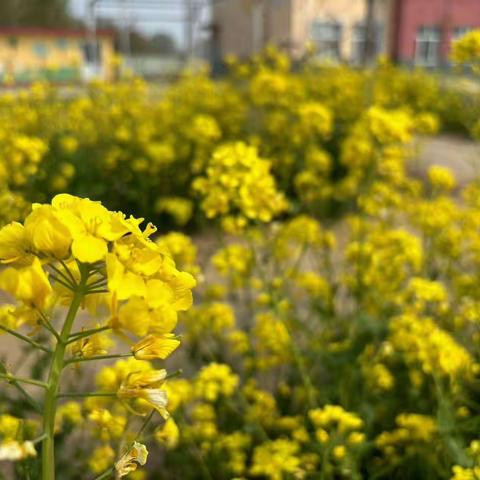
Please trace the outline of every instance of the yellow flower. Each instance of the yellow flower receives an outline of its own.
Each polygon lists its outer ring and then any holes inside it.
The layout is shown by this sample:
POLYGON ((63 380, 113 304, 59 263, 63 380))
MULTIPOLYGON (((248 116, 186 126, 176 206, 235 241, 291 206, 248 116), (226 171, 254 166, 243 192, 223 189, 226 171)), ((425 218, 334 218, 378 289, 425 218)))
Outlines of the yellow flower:
POLYGON ((165 423, 161 429, 157 429, 154 435, 156 440, 161 444, 165 445, 166 449, 173 449, 177 446, 179 441, 180 431, 178 427, 173 418, 169 418, 165 423))
POLYGON ((331 111, 321 104, 314 102, 307 102, 298 106, 298 111, 299 123, 297 127, 301 133, 303 137, 313 137, 317 136, 321 138, 327 137, 331 132, 333 121, 331 111))
POLYGON ((329 439, 330 437, 327 431, 321 428, 320 428, 315 431, 315 436, 317 440, 321 443, 326 443, 329 439))
POLYGON ((161 414, 164 418, 168 418, 168 413, 166 409, 167 403, 167 395, 165 390, 160 388, 164 385, 167 374, 165 369, 142 372, 131 372, 122 383, 117 392, 117 396, 121 399, 140 399, 144 400, 161 414))
POLYGON ((91 411, 88 417, 89 421, 93 423, 93 432, 101 441, 109 441, 113 439, 120 439, 125 433, 125 427, 127 423, 127 419, 124 415, 114 414, 109 411, 109 410, 101 408, 96 408, 91 411))
POLYGON ((452 471, 453 475, 450 480, 476 480, 480 479, 480 467, 477 466, 472 468, 465 468, 458 465, 452 466, 452 471))
POLYGON ((0 258, 2 263, 10 263, 15 262, 27 264, 34 258, 30 252, 31 247, 26 237, 24 226, 17 222, 13 222, 0 229, 0 258))
POLYGON ((141 340, 131 347, 132 352, 137 360, 144 360, 165 359, 180 345, 180 341, 175 338, 173 334, 167 334, 161 335, 149 335, 141 340))
MULTIPOLYGON (((0 306, 0 325, 10 329, 16 329, 20 324, 20 320, 17 309, 14 305, 6 304, 0 306)), ((0 328, 0 335, 5 332, 0 328)))
POLYGON ((60 259, 66 258, 69 254, 70 247, 72 243, 72 237, 67 227, 61 220, 55 208, 49 205, 33 205, 31 214, 24 221, 25 237, 29 245, 39 254, 60 259))
POLYGON ((72 356, 83 358, 101 355, 106 355, 113 344, 113 342, 109 335, 102 333, 98 333, 81 339, 71 344, 69 348, 72 356))
POLYGON ((19 429, 22 424, 22 420, 13 416, 6 414, 2 414, 4 415, 0 415, 0 436, 5 439, 15 439, 19 433, 19 429))
POLYGON ((144 471, 137 470, 129 474, 129 480, 146 480, 147 478, 147 473, 144 471))
POLYGON ((73 401, 70 401, 58 407, 56 416, 55 420, 56 424, 55 430, 61 430, 64 424, 74 425, 79 425, 83 421, 82 410, 81 404, 73 401))
POLYGON ((197 284, 193 276, 185 272, 180 272, 176 269, 173 259, 152 242, 137 238, 131 235, 115 242, 113 252, 106 256, 109 289, 114 292, 118 300, 124 300, 136 296, 149 299, 150 306, 161 303, 171 303, 173 308, 177 310, 189 309, 192 302, 191 289, 197 284))
POLYGON ((171 304, 166 303, 156 308, 149 308, 147 301, 138 297, 133 297, 121 306, 117 316, 112 318, 111 322, 113 329, 124 329, 142 338, 149 333, 161 334, 170 333, 177 323, 177 312, 173 309, 171 304))
POLYGON ((359 416, 354 413, 349 412, 345 410, 340 406, 334 405, 327 405, 324 407, 310 410, 308 414, 313 424, 317 427, 338 429, 341 434, 349 431, 362 429, 363 425, 363 421, 359 416))
POLYGON ((436 165, 432 165, 428 170, 428 177, 430 182, 435 189, 446 192, 451 190, 455 188, 456 184, 456 180, 454 174, 450 169, 436 165))
POLYGON ((43 269, 39 259, 36 256, 30 266, 18 268, 9 267, 0 273, 0 288, 13 295, 18 299, 31 306, 42 309, 45 305, 49 296, 52 292, 52 288, 49 282, 47 274, 43 269))
POLYGON ((156 244, 160 247, 160 249, 168 251, 168 252, 175 262, 177 268, 185 270, 195 276, 199 274, 200 268, 196 265, 197 257, 197 248, 191 238, 179 232, 171 232, 168 234, 160 237, 156 240, 156 244))
POLYGON ((193 340, 198 340, 204 336, 206 331, 216 335, 220 335, 235 325, 235 316, 233 308, 229 304, 218 302, 210 302, 199 306, 198 308, 192 308, 184 318, 188 335, 193 340))
POLYGON ((168 403, 168 408, 170 412, 174 412, 181 406, 187 403, 191 399, 192 395, 192 386, 190 382, 185 379, 172 379, 165 385, 165 389, 167 393, 168 403))
POLYGON ((391 335, 390 340, 395 349, 404 355, 407 364, 412 366, 420 365, 424 373, 437 376, 442 375, 449 377, 454 383, 458 379, 471 376, 475 368, 474 359, 468 350, 462 345, 448 332, 439 327, 433 319, 405 313, 406 314, 394 317, 390 325, 391 335))
POLYGON ((338 445, 334 447, 333 452, 333 456, 338 460, 340 460, 344 458, 346 454, 346 450, 345 446, 342 445, 338 445))
POLYGON ((238 375, 234 374, 228 365, 213 362, 202 368, 199 373, 195 382, 195 393, 197 397, 213 402, 221 395, 228 397, 232 395, 239 383, 239 379, 238 375))
POLYGON ((139 361, 133 358, 129 358, 126 360, 119 360, 112 366, 105 366, 97 374, 95 382, 98 388, 104 391, 114 391, 118 390, 120 386, 130 373, 135 372, 147 372, 153 370, 152 366, 149 362, 143 361, 139 361))
POLYGON ((257 314, 255 318, 255 323, 253 330, 256 346, 258 356, 257 361, 258 367, 262 369, 273 367, 287 361, 291 354, 290 345, 291 347, 291 339, 287 328, 283 320, 270 311, 257 314))
POLYGON ((111 446, 107 445, 95 448, 91 456, 88 461, 88 464, 92 472, 98 474, 102 473, 108 469, 113 464, 115 457, 115 452, 111 446))
POLYGON ((387 455, 391 455, 401 449, 407 449, 412 450, 417 446, 421 444, 426 445, 432 445, 438 432, 437 425, 435 419, 427 415, 415 414, 410 414, 404 413, 396 417, 397 428, 391 431, 386 431, 377 436, 375 440, 375 445, 387 455))
POLYGON ((247 219, 266 223, 271 221, 274 217, 288 209, 288 204, 283 194, 276 189, 275 179, 270 172, 271 166, 270 162, 259 157, 257 149, 242 142, 236 142, 218 147, 214 152, 206 173, 206 177, 199 177, 194 181, 193 186, 203 197, 201 206, 208 218, 222 216, 231 223, 232 218, 239 220, 247 219))
POLYGON ((406 143, 410 140, 413 126, 413 122, 410 115, 406 112, 399 110, 393 110, 389 111, 373 105, 366 113, 365 118, 369 129, 375 140, 382 144, 406 143))
POLYGON ((132 230, 129 225, 121 215, 117 215, 110 212, 98 202, 80 198, 65 194, 60 194, 52 199, 52 205, 57 211, 58 216, 69 231, 72 238, 71 250, 74 257, 83 263, 92 263, 104 260, 108 250, 108 243, 118 239, 132 230))
POLYGON ((477 64, 480 60, 480 31, 478 28, 467 33, 454 42, 452 48, 452 58, 456 63, 463 64, 470 63, 477 64))
POLYGON ((258 446, 254 449, 252 464, 250 473, 255 476, 264 476, 271 480, 281 480, 285 474, 301 474, 300 464, 301 464, 298 454, 300 449, 298 444, 288 440, 280 439, 266 442, 258 446))
POLYGON ((254 260, 252 252, 247 246, 236 244, 231 244, 224 248, 218 250, 212 258, 212 263, 221 275, 230 278, 235 286, 241 286, 250 274, 254 265, 254 260))
POLYGON ((352 432, 348 437, 348 442, 353 445, 356 445, 364 442, 366 438, 365 434, 360 432, 352 432))
POLYGON ((31 441, 20 442, 16 440, 6 440, 0 443, 0 461, 8 460, 13 461, 17 461, 22 460, 26 458, 36 456, 36 451, 34 445, 31 441))
POLYGON ((146 464, 148 453, 147 448, 142 444, 135 441, 133 445, 115 464, 115 468, 117 472, 119 477, 125 476, 132 472, 136 471, 138 466, 142 466, 146 464))

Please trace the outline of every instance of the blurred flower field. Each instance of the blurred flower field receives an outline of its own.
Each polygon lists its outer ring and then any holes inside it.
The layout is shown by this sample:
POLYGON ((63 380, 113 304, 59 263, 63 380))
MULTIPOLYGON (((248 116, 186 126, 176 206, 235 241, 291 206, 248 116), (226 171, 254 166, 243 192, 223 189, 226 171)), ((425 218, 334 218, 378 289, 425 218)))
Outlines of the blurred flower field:
MULTIPOLYGON (((334 479, 480 479, 480 178, 460 187, 449 169, 433 165, 423 179, 408 174, 425 137, 451 131, 475 140, 480 137, 480 94, 421 71, 406 72, 384 61, 368 72, 305 61, 293 65, 285 55, 272 49, 244 64, 231 58, 227 77, 216 80, 203 73, 187 74, 161 92, 136 78, 113 84, 91 84, 85 92, 70 93, 39 84, 24 92, 0 96, 0 260, 0 288, 8 299, 0 306, 0 329, 16 338, 27 362, 19 366, 4 355, 0 375, 0 466, 6 465, 4 479, 111 479, 334 479)), ((474 31, 457 44, 457 58, 474 66, 480 43, 474 31)))
POLYGON ((291 214, 300 212, 329 217, 351 207, 364 183, 400 175, 395 166, 400 153, 396 141, 406 142, 412 133, 431 134, 438 130, 461 133, 474 138, 479 135, 478 113, 480 101, 468 88, 445 86, 440 78, 420 71, 409 72, 398 69, 385 62, 370 72, 340 67, 316 66, 306 59, 303 64, 291 65, 288 58, 271 49, 247 65, 231 60, 230 75, 215 81, 206 74, 187 74, 161 91, 136 78, 113 84, 92 84, 84 91, 63 89, 36 83, 30 90, 1 95, 0 100, 0 153, 2 160, 0 178, 2 213, 5 222, 25 214, 30 202, 47 202, 56 194, 66 192, 103 201, 110 208, 129 212, 172 227, 201 227, 205 219, 192 186, 195 179, 204 173, 216 149, 228 143, 241 141, 257 149, 258 156, 268 160, 279 189, 291 203, 291 214), (372 142, 383 146, 391 160, 380 165, 373 159, 372 142))

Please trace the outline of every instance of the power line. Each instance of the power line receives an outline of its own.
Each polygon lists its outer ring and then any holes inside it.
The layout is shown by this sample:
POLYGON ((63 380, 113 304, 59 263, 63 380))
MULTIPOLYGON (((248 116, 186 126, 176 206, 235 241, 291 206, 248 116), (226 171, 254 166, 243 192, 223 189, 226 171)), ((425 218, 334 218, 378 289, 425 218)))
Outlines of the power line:
MULTIPOLYGON (((124 8, 120 5, 110 5, 100 4, 96 7, 98 11, 100 9, 115 10, 120 10, 124 8)), ((157 6, 149 5, 151 6, 147 6, 137 7, 143 10, 157 10, 168 9, 172 8, 167 5, 157 6)), ((127 8, 131 10, 136 10, 133 6, 133 8, 129 5, 127 5, 127 8)))
POLYGON ((231 0, 83 0, 87 10, 87 23, 92 45, 96 40, 96 14, 109 18, 114 22, 122 24, 122 41, 124 53, 128 56, 130 49, 129 45, 131 28, 135 24, 145 25, 152 24, 183 24, 185 29, 186 58, 190 60, 193 58, 196 33, 198 30, 198 26, 207 9, 231 0), (169 9, 171 14, 167 14, 169 9))
MULTIPOLYGON (((176 7, 184 8, 184 5, 177 2, 166 0, 155 2, 151 2, 147 0, 142 0, 138 1, 132 0, 127 0, 126 5, 130 8, 167 7, 171 8, 176 7)), ((98 0, 98 5, 114 7, 120 6, 120 4, 113 0, 98 0)), ((210 3, 203 1, 198 1, 198 0, 193 3, 197 6, 208 6, 210 3)))

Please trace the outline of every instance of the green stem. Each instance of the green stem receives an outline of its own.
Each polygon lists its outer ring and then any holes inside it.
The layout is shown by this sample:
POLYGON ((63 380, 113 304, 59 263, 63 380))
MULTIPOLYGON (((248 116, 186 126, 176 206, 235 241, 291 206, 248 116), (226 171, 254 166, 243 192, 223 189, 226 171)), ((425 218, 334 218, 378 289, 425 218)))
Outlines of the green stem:
MULTIPOLYGON (((52 264, 48 265, 55 271, 57 275, 60 275, 60 277, 65 284, 69 286, 69 289, 74 290, 76 285, 74 281, 72 284, 72 282, 62 271, 57 268, 52 264)), ((58 276, 57 279, 58 281, 58 276)))
POLYGON ((115 392, 64 392, 66 393, 61 393, 57 394, 58 399, 59 398, 64 397, 117 397, 117 393, 115 392))
POLYGON ((33 385, 44 388, 46 388, 49 386, 44 382, 32 379, 16 377, 13 375, 6 373, 8 374, 0 374, 0 378, 12 383, 18 382, 19 383, 23 383, 33 385))
POLYGON ((32 443, 35 444, 42 442, 46 438, 46 434, 43 434, 38 437, 32 440, 32 443))
POLYGON ((85 293, 88 295, 95 294, 107 293, 110 291, 107 289, 104 289, 100 290, 89 290, 85 293))
MULTIPOLYGON (((140 429, 134 439, 131 443, 131 445, 126 451, 127 454, 133 446, 135 442, 139 440, 142 435, 147 427, 156 411, 154 408, 148 415, 145 419, 140 429)), ((108 478, 115 470, 115 466, 114 466, 109 469, 99 476, 94 479, 96 480, 100 480, 108 478)), ((122 449, 122 446, 119 448, 122 449)))
POLYGON ((57 282, 64 286, 66 288, 71 291, 74 291, 75 286, 74 288, 71 284, 65 282, 65 281, 60 278, 56 276, 51 274, 50 277, 51 278, 52 278, 57 282))
POLYGON ((40 320, 40 324, 55 337, 57 341, 60 341, 60 337, 54 328, 48 320, 47 318, 42 316, 42 317, 40 320))
POLYGON ((102 326, 104 327, 100 327, 71 334, 69 337, 68 343, 72 343, 75 342, 80 339, 108 330, 112 329, 112 327, 110 326, 102 326))
MULTIPOLYGON (((275 312, 279 315, 280 320, 287 330, 290 340, 290 344, 292 353, 306 391, 310 408, 315 408, 317 405, 315 390, 313 383, 307 371, 305 363, 300 349, 295 340, 287 322, 283 317, 283 313, 278 308, 278 302, 275 301, 273 308, 275 312)), ((275 299, 275 293, 271 288, 268 281, 266 280, 267 276, 262 267, 260 261, 255 261, 256 265, 257 265, 260 276, 266 285, 269 285, 269 293, 272 298, 275 299)), ((305 252, 303 247, 295 264, 300 263, 305 252)), ((255 259, 256 257, 256 250, 253 244, 250 241, 250 248, 255 259)))
POLYGON ((156 411, 157 410, 153 409, 151 411, 145 419, 139 431, 138 431, 134 441, 133 443, 132 441, 132 447, 134 443, 134 442, 138 440, 140 439, 147 427, 154 415, 156 411))
POLYGON ((94 479, 96 480, 104 480, 110 477, 114 472, 114 467, 109 468, 109 469, 99 476, 94 479))
POLYGON ((68 267, 63 260, 60 260, 60 262, 68 276, 70 278, 73 285, 76 285, 76 280, 72 273, 68 267))
POLYGON ((36 342, 28 337, 21 334, 3 325, 0 325, 0 330, 2 330, 28 343, 34 347, 43 351, 47 353, 52 353, 52 351, 46 347, 36 342))
MULTIPOLYGON (((201 470, 196 477, 206 480, 213 480, 213 475, 211 474, 200 449, 197 444, 193 436, 186 436, 185 439, 187 449, 191 452, 191 454, 197 462, 201 470)), ((178 423, 181 431, 185 430, 187 424, 183 413, 182 416, 178 419, 178 423)))
POLYGON ((107 279, 103 277, 100 279, 95 281, 88 284, 88 288, 91 289, 98 287, 99 285, 104 286, 108 285, 107 284, 107 279))
POLYGON ((10 382, 25 398, 25 399, 29 404, 38 414, 42 414, 42 408, 40 404, 22 387, 18 381, 14 380, 10 381, 10 382))
POLYGON ((290 330, 285 321, 283 322, 289 334, 290 340, 291 350, 294 357, 294 360, 297 365, 303 383, 306 390, 307 396, 308 401, 310 408, 315 408, 317 404, 315 389, 310 377, 307 371, 304 359, 301 351, 294 339, 290 330))
POLYGON ((49 373, 47 391, 45 396, 45 400, 43 420, 43 430, 47 437, 43 440, 42 456, 42 480, 55 480, 54 430, 60 380, 65 361, 65 352, 69 336, 76 316, 85 293, 85 289, 89 273, 88 268, 79 263, 81 278, 79 283, 74 292, 74 296, 71 303, 60 335, 60 339, 57 343, 52 359, 49 373))
POLYGON ((128 357, 132 357, 134 355, 131 353, 129 354, 119 354, 103 355, 88 357, 74 357, 67 360, 66 359, 65 365, 81 362, 96 361, 110 359, 124 358, 128 357))

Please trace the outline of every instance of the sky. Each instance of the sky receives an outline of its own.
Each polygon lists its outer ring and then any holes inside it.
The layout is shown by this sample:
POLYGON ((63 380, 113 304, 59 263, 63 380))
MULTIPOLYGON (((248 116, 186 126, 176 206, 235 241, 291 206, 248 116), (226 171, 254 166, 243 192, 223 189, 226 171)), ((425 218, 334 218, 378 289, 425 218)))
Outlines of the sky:
MULTIPOLYGON (((97 16, 109 18, 113 20, 119 25, 124 25, 124 18, 127 17, 135 29, 146 34, 151 35, 158 33, 168 33, 173 37, 180 48, 184 46, 185 42, 185 23, 186 11, 184 5, 184 0, 98 0, 96 8, 97 16), (123 3, 127 5, 124 9, 122 6, 123 3)), ((75 16, 85 18, 86 12, 87 0, 70 0, 70 9, 75 16)), ((202 20, 204 24, 208 19, 208 11, 203 7, 202 20)))

